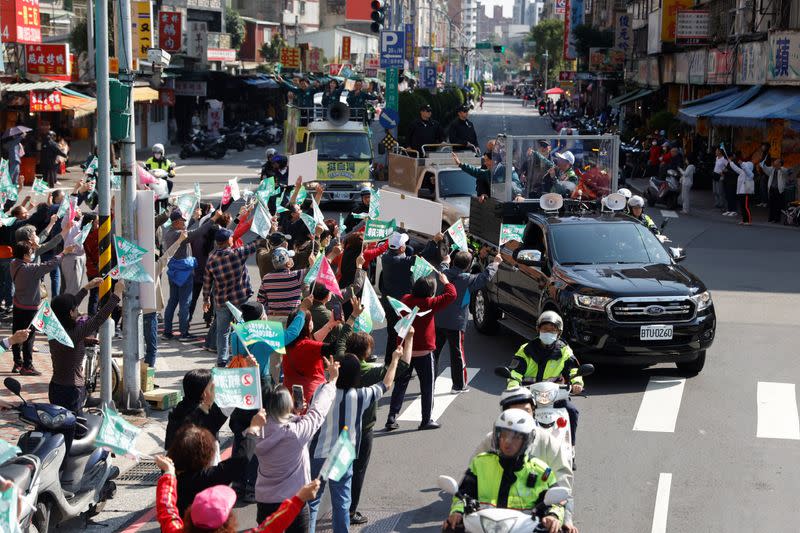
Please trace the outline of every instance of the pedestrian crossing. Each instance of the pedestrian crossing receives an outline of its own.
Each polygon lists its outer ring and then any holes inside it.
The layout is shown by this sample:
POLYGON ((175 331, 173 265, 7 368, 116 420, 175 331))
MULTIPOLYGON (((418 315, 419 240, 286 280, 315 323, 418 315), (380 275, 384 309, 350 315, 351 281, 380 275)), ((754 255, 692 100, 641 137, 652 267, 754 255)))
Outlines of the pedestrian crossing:
POLYGON ((681 378, 658 376, 652 376, 649 381, 641 402, 639 410, 632 431, 666 432, 670 433, 674 432, 680 408, 684 387, 686 380, 681 378))
POLYGON ((800 440, 800 420, 798 416, 798 410, 795 384, 789 383, 757 382, 757 405, 758 413, 757 438, 800 440))
MULTIPOLYGON (((438 420, 443 415, 445 411, 459 395, 450 393, 453 385, 449 366, 435 379, 434 390, 434 401, 431 416, 432 420, 438 420)), ((418 397, 403 411, 397 419, 397 421, 422 422, 421 407, 421 397, 418 397)), ((467 368, 467 385, 479 372, 480 368, 467 368)))

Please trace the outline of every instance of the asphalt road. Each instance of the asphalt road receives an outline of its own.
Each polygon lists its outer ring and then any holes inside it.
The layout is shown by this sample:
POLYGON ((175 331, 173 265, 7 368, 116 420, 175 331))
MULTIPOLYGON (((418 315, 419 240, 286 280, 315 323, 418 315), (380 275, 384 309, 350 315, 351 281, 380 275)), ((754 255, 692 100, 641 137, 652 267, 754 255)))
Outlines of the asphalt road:
MULTIPOLYGON (((797 356, 800 343, 800 276, 800 237, 797 232, 778 227, 743 227, 681 215, 671 221, 667 231, 675 244, 688 250, 685 266, 699 276, 712 292, 718 320, 716 340, 708 355, 704 372, 686 380, 669 364, 643 370, 602 367, 586 381, 588 397, 575 399, 581 413, 578 437, 575 489, 576 521, 582 532, 705 531, 799 531, 800 509, 795 503, 800 486, 800 442, 795 385, 800 378, 797 356)), ((478 441, 485 435, 498 411, 497 399, 504 383, 492 374, 492 368, 508 360, 523 340, 508 332, 490 338, 469 327, 466 340, 471 392, 454 397, 447 392, 436 396, 442 429, 419 433, 416 422, 400 420, 400 429, 389 434, 378 430, 360 510, 372 520, 362 531, 435 531, 450 506, 435 486, 438 473, 460 478, 478 441)), ((501 132, 518 135, 551 133, 548 122, 515 99, 490 95, 482 111, 471 113, 482 143, 501 132)), ((182 161, 176 190, 189 188, 197 180, 205 193, 217 194, 228 177, 252 178, 258 171, 262 151, 249 150, 218 162, 182 161)), ((255 505, 242 505, 237 511, 240 529, 255 526, 255 505)), ((407 407, 417 397, 418 383, 412 380, 406 400, 407 407)), ((378 426, 382 426, 388 410, 388 398, 381 403, 378 426)), ((656 222, 674 213, 649 210, 656 222)), ((376 333, 376 347, 384 346, 384 331, 376 333)), ((158 531, 152 521, 141 531, 158 531)))

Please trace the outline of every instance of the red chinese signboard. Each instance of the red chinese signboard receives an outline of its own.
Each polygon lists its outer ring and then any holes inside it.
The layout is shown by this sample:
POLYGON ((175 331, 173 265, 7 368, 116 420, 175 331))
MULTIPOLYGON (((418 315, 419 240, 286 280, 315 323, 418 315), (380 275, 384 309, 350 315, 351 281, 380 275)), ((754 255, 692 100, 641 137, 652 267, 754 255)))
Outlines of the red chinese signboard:
POLYGON ((62 111, 61 93, 57 91, 29 91, 30 112, 58 112, 62 111))
POLYGON ((38 44, 36 45, 26 45, 25 49, 26 53, 26 58, 27 72, 31 74, 65 76, 70 75, 69 48, 69 44, 38 44))
POLYGON ((175 104, 175 90, 170 88, 159 88, 159 104, 166 106, 173 107, 175 104))
POLYGON ((342 65, 340 64, 330 64, 329 67, 329 75, 333 76, 338 75, 339 71, 340 70, 342 65))
POLYGON ((162 49, 168 52, 177 52, 181 50, 182 27, 182 20, 180 12, 163 11, 159 13, 159 44, 162 49))
POLYGON ((3 42, 27 44, 36 44, 41 42, 40 14, 39 5, 39 0, 0 0, 0 30, 3 42))
POLYGON ((300 54, 300 48, 281 48, 280 55, 280 62, 285 68, 294 69, 298 69, 301 67, 300 54))
POLYGON ((351 38, 348 36, 342 36, 342 48, 341 57, 343 61, 349 60, 350 56, 351 44, 351 38))

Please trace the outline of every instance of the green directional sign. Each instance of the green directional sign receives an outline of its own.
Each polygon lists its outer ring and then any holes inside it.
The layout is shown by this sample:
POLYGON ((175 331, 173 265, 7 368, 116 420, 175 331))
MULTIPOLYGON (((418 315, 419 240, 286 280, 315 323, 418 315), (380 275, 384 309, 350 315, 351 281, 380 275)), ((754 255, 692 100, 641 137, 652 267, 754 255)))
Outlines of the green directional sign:
POLYGON ((476 48, 477 50, 486 49, 492 49, 492 43, 490 42, 480 42, 476 43, 476 48))

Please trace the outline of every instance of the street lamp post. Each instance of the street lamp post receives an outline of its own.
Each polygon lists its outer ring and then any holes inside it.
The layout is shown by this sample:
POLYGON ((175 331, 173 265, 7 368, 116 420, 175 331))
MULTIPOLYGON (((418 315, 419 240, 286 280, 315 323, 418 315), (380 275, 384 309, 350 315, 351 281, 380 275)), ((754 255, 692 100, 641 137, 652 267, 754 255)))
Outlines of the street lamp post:
POLYGON ((549 51, 547 50, 546 49, 543 55, 545 60, 544 79, 544 91, 548 90, 547 89, 548 79, 548 67, 549 51))

